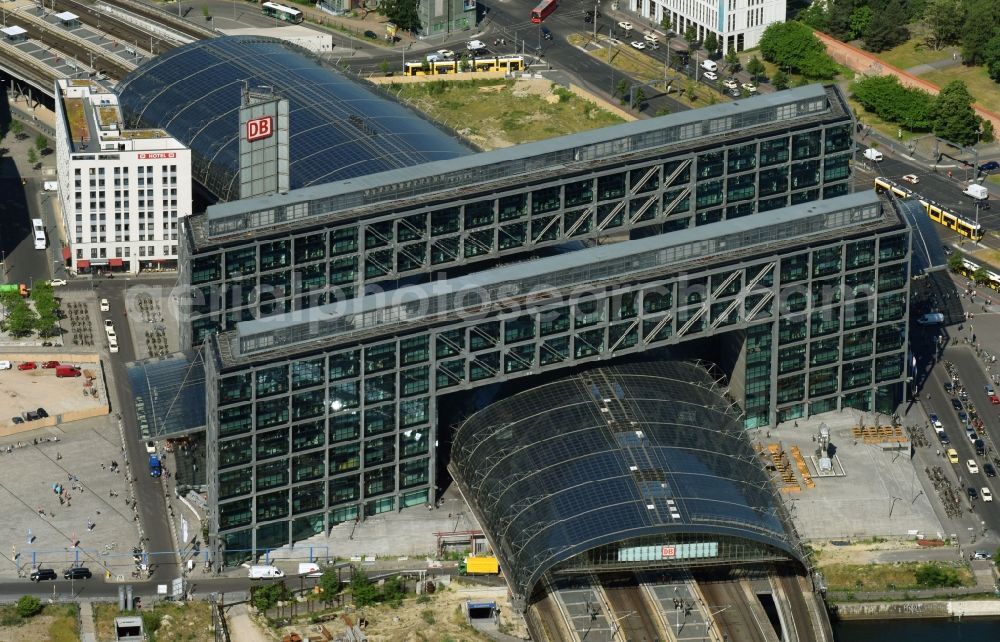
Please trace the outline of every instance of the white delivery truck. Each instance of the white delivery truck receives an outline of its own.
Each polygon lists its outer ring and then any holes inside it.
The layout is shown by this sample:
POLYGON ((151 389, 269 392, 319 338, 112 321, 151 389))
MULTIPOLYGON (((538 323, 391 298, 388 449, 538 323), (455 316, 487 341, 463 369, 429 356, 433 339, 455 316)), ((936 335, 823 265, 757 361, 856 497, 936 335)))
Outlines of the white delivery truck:
POLYGON ((983 201, 989 199, 989 193, 986 187, 982 185, 974 183, 970 183, 963 191, 963 193, 978 201, 983 201))
POLYGON ((865 158, 874 161, 879 162, 883 160, 883 153, 873 148, 866 148, 863 154, 865 158))
POLYGON ((276 567, 271 565, 254 565, 250 567, 248 577, 251 579, 258 579, 279 578, 284 577, 284 573, 276 567))

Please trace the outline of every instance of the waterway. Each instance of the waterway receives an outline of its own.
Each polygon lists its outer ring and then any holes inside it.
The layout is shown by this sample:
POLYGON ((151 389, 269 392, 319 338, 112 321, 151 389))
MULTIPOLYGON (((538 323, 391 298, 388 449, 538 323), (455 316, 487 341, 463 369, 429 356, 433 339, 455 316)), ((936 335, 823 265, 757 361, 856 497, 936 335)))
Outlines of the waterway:
POLYGON ((836 642, 997 642, 1000 638, 1000 619, 967 618, 961 621, 944 619, 936 620, 912 620, 846 621, 836 623, 833 628, 836 642))

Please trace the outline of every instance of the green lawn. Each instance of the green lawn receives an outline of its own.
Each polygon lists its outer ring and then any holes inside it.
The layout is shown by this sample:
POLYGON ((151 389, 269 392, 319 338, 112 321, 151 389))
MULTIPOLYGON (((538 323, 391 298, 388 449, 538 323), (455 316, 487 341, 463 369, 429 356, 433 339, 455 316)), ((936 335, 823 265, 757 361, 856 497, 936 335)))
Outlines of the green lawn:
POLYGON ((462 81, 434 80, 422 83, 393 84, 385 85, 386 89, 414 108, 424 113, 430 118, 458 131, 482 149, 492 149, 599 128, 623 122, 620 117, 600 108, 594 103, 580 98, 563 88, 555 86, 519 85, 513 80, 497 79, 462 81))
POLYGON ((950 59, 954 50, 950 48, 935 50, 925 44, 918 38, 914 38, 894 48, 875 55, 891 65, 904 70, 922 64, 944 59, 950 59))
POLYGON ((882 120, 875 114, 867 111, 856 101, 849 97, 848 101, 852 109, 858 116, 865 126, 871 126, 881 134, 895 141, 907 141, 917 137, 926 136, 927 132, 921 132, 915 133, 905 129, 902 130, 902 138, 899 138, 899 132, 900 128, 897 124, 882 120))
POLYGON ((960 80, 964 81, 969 91, 978 103, 988 109, 995 109, 1000 102, 1000 86, 989 77, 984 66, 970 67, 959 65, 947 69, 935 71, 921 75, 921 78, 933 83, 942 88, 953 80, 960 80))

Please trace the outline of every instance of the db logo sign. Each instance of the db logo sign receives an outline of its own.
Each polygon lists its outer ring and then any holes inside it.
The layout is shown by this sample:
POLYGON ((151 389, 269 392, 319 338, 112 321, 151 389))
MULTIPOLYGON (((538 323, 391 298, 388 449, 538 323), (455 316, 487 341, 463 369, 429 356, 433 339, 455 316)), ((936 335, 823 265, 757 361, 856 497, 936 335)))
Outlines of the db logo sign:
POLYGON ((258 118, 247 121, 246 126, 246 139, 250 142, 270 137, 273 133, 271 115, 258 118))
POLYGON ((668 559, 674 558, 676 554, 676 548, 673 546, 663 546, 661 552, 661 557, 668 559))

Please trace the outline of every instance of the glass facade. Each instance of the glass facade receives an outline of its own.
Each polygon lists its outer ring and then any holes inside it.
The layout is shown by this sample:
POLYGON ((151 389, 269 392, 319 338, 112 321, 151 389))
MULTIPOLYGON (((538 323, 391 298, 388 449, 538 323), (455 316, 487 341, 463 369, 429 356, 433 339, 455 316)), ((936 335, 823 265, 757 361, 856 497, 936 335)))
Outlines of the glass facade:
MULTIPOLYGON (((461 390, 731 332, 742 333, 742 387, 730 391, 745 408, 745 425, 752 428, 852 404, 869 407, 873 398, 890 401, 900 396, 906 343, 909 233, 873 193, 848 198, 875 204, 869 222, 860 225, 848 210, 839 229, 831 213, 802 212, 825 222, 808 238, 794 237, 776 244, 765 230, 788 230, 797 223, 779 212, 770 227, 761 221, 753 232, 734 232, 724 225, 711 230, 728 244, 733 234, 756 239, 743 248, 732 242, 730 256, 705 262, 696 252, 675 265, 660 251, 649 250, 656 259, 640 280, 619 281, 584 298, 552 296, 527 307, 498 306, 494 312, 430 325, 418 317, 392 326, 391 332, 365 327, 361 317, 336 340, 255 353, 233 360, 234 333, 219 335, 212 343, 228 362, 206 380, 213 381, 209 448, 218 450, 220 531, 254 530, 250 540, 260 547, 259 528, 269 523, 269 538, 281 529, 291 539, 297 518, 311 516, 327 527, 417 503, 434 489, 436 395, 461 390), (240 479, 254 472, 255 489, 240 479), (366 333, 358 346, 353 331, 366 333)), ((609 280, 618 278, 599 263, 582 262, 609 280)), ((536 275, 545 282, 557 283, 553 273, 536 275)), ((642 261, 642 253, 630 253, 633 267, 642 261)))
POLYGON ((502 188, 487 182, 463 190, 462 196, 431 206, 419 202, 366 217, 355 217, 270 238, 267 230, 224 248, 207 246, 195 250, 192 229, 185 235, 193 297, 190 318, 181 337, 197 345, 213 332, 228 330, 240 321, 312 307, 356 296, 379 282, 391 286, 401 278, 531 251, 572 240, 622 234, 642 236, 694 227, 848 193, 851 121, 847 115, 801 128, 805 131, 731 136, 711 151, 665 150, 614 168, 600 166, 551 176, 541 172, 502 188))

